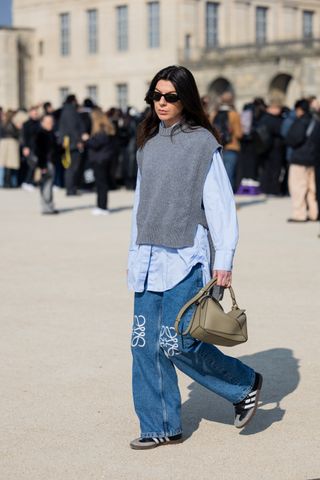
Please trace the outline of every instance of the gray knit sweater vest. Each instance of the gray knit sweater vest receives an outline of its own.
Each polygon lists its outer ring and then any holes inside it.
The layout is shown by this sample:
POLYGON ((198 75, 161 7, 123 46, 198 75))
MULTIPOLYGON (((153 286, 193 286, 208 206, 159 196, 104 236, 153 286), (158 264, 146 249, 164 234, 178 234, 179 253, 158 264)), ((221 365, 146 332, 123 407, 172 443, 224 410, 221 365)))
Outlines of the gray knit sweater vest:
POLYGON ((193 245, 198 223, 208 229, 202 201, 204 183, 211 164, 213 154, 220 146, 212 134, 207 130, 201 127, 194 129, 179 125, 169 128, 164 128, 160 123, 158 134, 147 142, 144 147, 137 152, 137 162, 141 173, 140 200, 137 215, 137 244, 159 245, 174 248, 181 248, 193 245))

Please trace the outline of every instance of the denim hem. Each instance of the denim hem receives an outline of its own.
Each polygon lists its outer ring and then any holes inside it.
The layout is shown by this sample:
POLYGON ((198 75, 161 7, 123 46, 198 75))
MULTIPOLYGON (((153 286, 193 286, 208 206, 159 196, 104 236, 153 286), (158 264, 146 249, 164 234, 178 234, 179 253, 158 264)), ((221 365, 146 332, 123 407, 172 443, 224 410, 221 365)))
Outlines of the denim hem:
POLYGON ((233 402, 234 403, 239 403, 245 399, 246 397, 251 391, 254 385, 256 372, 253 369, 252 371, 251 380, 250 385, 241 396, 237 401, 233 402))
POLYGON ((162 431, 160 432, 155 432, 141 433, 141 438, 163 437, 168 436, 174 436, 182 433, 182 429, 180 428, 181 429, 171 430, 167 432, 162 431))

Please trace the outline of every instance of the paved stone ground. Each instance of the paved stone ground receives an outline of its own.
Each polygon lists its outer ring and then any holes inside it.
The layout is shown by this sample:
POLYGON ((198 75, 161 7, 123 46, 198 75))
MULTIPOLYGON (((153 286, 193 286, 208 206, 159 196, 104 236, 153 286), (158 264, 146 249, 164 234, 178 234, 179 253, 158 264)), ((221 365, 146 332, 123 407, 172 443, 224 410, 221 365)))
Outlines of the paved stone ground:
POLYGON ((186 440, 183 444, 144 452, 135 452, 128 448, 129 441, 139 433, 131 401, 129 337, 132 313, 132 295, 127 292, 125 280, 126 262, 132 199, 132 193, 123 191, 111 193, 112 214, 108 217, 91 217, 90 208, 95 202, 91 193, 74 199, 66 198, 61 191, 56 194, 57 206, 65 210, 57 217, 44 217, 39 214, 38 193, 0 190, 1 243, 0 268, 1 315, 0 355, 1 393, 0 480, 193 480, 257 480, 306 480, 320 477, 319 366, 319 313, 320 245, 319 224, 289 225, 285 222, 291 205, 288 199, 240 201, 239 215, 241 238, 235 263, 234 284, 240 305, 244 305, 248 310, 250 339, 247 344, 227 351, 247 362, 264 374, 265 380, 261 407, 250 427, 240 432, 232 426, 233 410, 229 404, 181 375, 180 380, 183 403, 183 420, 186 440))

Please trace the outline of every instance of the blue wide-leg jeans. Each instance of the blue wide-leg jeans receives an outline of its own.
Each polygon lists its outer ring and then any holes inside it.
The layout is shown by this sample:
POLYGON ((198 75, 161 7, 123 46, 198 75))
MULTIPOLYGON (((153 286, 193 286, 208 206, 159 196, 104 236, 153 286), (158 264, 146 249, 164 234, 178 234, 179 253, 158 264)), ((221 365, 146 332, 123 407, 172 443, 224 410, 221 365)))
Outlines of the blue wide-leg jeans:
MULTIPOLYGON (((135 293, 134 318, 131 343, 133 359, 133 394, 135 409, 140 421, 141 437, 170 436, 181 433, 181 400, 175 367, 205 387, 233 403, 241 402, 251 390, 254 382, 255 372, 250 368, 235 358, 225 355, 217 347, 196 340, 189 336, 183 337, 175 332, 174 323, 177 315, 182 306, 196 294, 203 286, 201 265, 197 264, 192 270, 189 275, 173 288, 164 292, 154 292, 145 290, 141 293, 135 293)), ((190 308, 183 317, 181 328, 186 328, 193 314, 194 309, 190 308)))

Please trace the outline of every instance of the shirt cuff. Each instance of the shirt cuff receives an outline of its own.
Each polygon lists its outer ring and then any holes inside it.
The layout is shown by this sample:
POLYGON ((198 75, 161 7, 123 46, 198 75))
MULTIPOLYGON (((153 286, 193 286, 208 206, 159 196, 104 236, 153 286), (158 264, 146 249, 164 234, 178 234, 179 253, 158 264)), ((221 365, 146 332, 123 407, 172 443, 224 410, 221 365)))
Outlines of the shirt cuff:
POLYGON ((214 270, 218 270, 231 271, 233 266, 233 259, 235 251, 233 250, 216 250, 215 253, 214 264, 213 268, 214 270))

